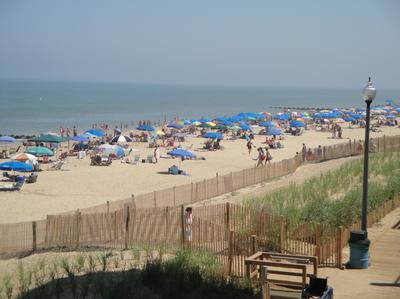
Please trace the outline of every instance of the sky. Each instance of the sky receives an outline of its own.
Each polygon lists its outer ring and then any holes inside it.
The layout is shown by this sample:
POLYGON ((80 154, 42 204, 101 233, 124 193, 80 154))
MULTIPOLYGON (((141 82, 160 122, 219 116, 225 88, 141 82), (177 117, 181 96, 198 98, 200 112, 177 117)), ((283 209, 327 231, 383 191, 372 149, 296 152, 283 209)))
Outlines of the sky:
POLYGON ((394 0, 334 0, 271 1, 253 0, 158 0, 118 0, 114 1, 92 0, 0 0, 0 78, 101 82, 121 82, 201 85, 300 87, 358 87, 364 85, 368 76, 372 76, 375 84, 383 88, 400 88, 400 1, 394 0))

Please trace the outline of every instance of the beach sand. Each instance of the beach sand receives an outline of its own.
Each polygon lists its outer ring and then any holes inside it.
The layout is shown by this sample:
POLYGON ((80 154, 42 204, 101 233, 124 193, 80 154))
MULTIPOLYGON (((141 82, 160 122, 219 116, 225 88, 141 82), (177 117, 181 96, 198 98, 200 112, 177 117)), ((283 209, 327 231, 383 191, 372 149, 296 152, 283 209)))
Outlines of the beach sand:
MULTIPOLYGON (((28 221, 43 219, 49 214, 54 214, 88 207, 113 201, 130 198, 132 194, 136 195, 214 177, 216 173, 220 175, 254 166, 257 155, 255 148, 249 156, 246 146, 246 141, 242 139, 234 141, 225 140, 220 144, 224 146, 223 151, 209 152, 198 150, 206 140, 202 138, 192 138, 182 144, 182 147, 191 147, 198 156, 204 156, 207 160, 191 160, 181 162, 181 168, 191 175, 189 176, 175 176, 159 173, 166 172, 168 168, 174 164, 179 165, 178 159, 161 158, 159 164, 140 163, 136 165, 125 164, 116 159, 110 167, 101 167, 89 166, 90 161, 88 157, 82 160, 70 156, 61 171, 40 171, 37 183, 24 185, 22 190, 18 192, 1 192, 0 197, 1 204, 0 215, 0 223, 6 223, 28 221)), ((349 129, 344 126, 343 139, 331 139, 331 133, 325 132, 307 131, 301 136, 287 136, 283 142, 285 149, 270 150, 274 161, 292 157, 301 149, 302 143, 309 147, 347 142, 347 138, 354 139, 363 139, 364 129, 349 129)), ((384 127, 380 133, 371 132, 371 137, 376 137, 384 135, 396 135, 400 134, 400 129, 395 127, 384 127)), ((131 146, 139 150, 142 158, 153 153, 153 149, 146 148, 147 143, 132 143, 131 146)), ((257 147, 265 140, 265 136, 256 136, 254 143, 257 147)), ((161 155, 166 156, 167 150, 162 148, 161 155)), ((46 164, 42 168, 47 169, 46 164)))

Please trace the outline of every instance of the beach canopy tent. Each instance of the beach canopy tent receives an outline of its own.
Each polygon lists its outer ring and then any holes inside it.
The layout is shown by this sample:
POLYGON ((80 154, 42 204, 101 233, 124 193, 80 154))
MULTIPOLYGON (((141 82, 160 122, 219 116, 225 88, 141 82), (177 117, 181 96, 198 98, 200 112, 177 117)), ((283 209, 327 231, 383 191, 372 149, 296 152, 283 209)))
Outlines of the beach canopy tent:
POLYGON ((25 153, 20 153, 11 157, 11 160, 22 162, 28 161, 37 161, 37 157, 31 154, 25 153))
POLYGON ((269 128, 266 133, 268 135, 282 135, 282 131, 280 129, 276 128, 269 128))
POLYGON ((125 153, 123 148, 117 145, 104 144, 99 146, 99 151, 101 156, 106 157, 108 157, 111 153, 111 155, 115 155, 118 159, 119 158, 123 157, 125 153))
POLYGON ((82 135, 79 135, 71 137, 72 142, 73 141, 80 142, 87 142, 89 141, 89 137, 82 135))
POLYGON ((266 127, 274 127, 277 125, 273 122, 271 121, 267 121, 265 122, 261 122, 260 121, 259 126, 266 127))
POLYGON ((31 139, 30 140, 35 142, 50 143, 59 143, 64 142, 68 140, 68 138, 55 135, 51 134, 42 134, 38 136, 31 139))
POLYGON ((85 133, 89 133, 97 137, 101 137, 105 136, 105 134, 102 130, 92 129, 90 130, 85 131, 85 133))
POLYGON ((150 125, 142 125, 140 126, 139 127, 138 125, 137 130, 146 131, 153 131, 157 130, 152 126, 150 125))
POLYGON ((8 136, 1 136, 0 138, 0 142, 3 143, 15 143, 16 141, 16 139, 12 137, 8 136))
POLYGON ((178 123, 170 123, 166 126, 170 128, 180 129, 184 128, 184 126, 178 123))
POLYGON ((110 142, 124 144, 122 143, 132 142, 132 139, 130 137, 122 135, 118 135, 114 137, 110 140, 110 142))
POLYGON ((34 155, 38 157, 47 156, 52 156, 54 155, 53 151, 48 148, 38 146, 40 147, 27 147, 25 151, 25 153, 28 153, 34 155))
POLYGON ((202 136, 205 138, 218 139, 222 140, 223 138, 223 134, 219 132, 209 132, 207 133, 206 133, 202 136))
POLYGON ((297 121, 292 121, 294 120, 290 121, 290 127, 305 127, 305 124, 303 122, 299 121, 295 120, 297 121))
POLYGON ((21 171, 19 172, 33 171, 33 166, 22 162, 16 161, 10 161, 6 162, 0 163, 0 170, 11 171, 21 171))
POLYGON ((181 148, 178 148, 168 152, 167 154, 173 157, 193 158, 195 157, 197 156, 193 153, 187 150, 185 150, 181 148))

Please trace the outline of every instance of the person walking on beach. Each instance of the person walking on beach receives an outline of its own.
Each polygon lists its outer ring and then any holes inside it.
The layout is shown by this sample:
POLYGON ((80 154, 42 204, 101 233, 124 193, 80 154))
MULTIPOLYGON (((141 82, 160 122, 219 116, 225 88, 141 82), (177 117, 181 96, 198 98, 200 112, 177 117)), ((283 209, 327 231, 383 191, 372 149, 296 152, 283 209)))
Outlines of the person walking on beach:
POLYGON ((250 138, 247 142, 246 146, 247 146, 249 156, 251 153, 252 147, 254 147, 254 145, 251 140, 250 138))
POLYGON ((271 164, 272 156, 269 151, 268 148, 265 148, 266 150, 265 154, 266 160, 265 164, 271 164))
POLYGON ((257 165, 256 165, 257 167, 264 164, 265 159, 266 161, 266 156, 262 148, 260 147, 256 150, 258 150, 258 154, 257 165))
POLYGON ((73 135, 74 137, 77 136, 77 131, 76 126, 73 126, 73 135))
POLYGON ((155 163, 159 163, 158 162, 160 158, 160 150, 158 145, 157 145, 154 150, 154 157, 155 163))
POLYGON ((60 126, 60 134, 62 138, 64 135, 65 130, 64 130, 63 126, 60 126))

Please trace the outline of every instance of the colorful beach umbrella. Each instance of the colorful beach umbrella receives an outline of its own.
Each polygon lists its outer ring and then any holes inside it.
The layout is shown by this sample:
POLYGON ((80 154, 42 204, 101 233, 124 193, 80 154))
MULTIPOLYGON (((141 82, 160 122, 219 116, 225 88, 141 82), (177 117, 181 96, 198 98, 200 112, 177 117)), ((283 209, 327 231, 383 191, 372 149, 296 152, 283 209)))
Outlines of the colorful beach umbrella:
POLYGON ((99 147, 99 148, 101 156, 106 157, 107 157, 111 154, 113 154, 117 157, 119 158, 123 156, 124 156, 125 152, 124 152, 123 148, 117 145, 104 144, 100 146, 99 147))
POLYGON ((11 160, 22 162, 28 161, 28 160, 32 161, 37 160, 37 157, 31 154, 25 153, 20 153, 11 157, 11 160))
POLYGON ((163 131, 159 130, 158 130, 154 133, 159 136, 164 136, 165 134, 163 131))
POLYGON ((38 157, 47 156, 52 156, 54 155, 53 151, 48 148, 38 146, 40 147, 27 147, 25 151, 25 153, 28 153, 34 155, 38 157))
POLYGON ((20 171, 22 172, 31 171, 33 170, 33 166, 22 162, 14 161, 8 161, 10 162, 6 162, 0 163, 0 170, 4 170, 8 171, 12 170, 13 171, 20 171))
POLYGON ((252 131, 252 128, 247 124, 243 123, 238 126, 242 129, 240 130, 247 131, 252 131))

